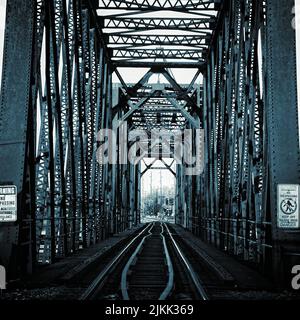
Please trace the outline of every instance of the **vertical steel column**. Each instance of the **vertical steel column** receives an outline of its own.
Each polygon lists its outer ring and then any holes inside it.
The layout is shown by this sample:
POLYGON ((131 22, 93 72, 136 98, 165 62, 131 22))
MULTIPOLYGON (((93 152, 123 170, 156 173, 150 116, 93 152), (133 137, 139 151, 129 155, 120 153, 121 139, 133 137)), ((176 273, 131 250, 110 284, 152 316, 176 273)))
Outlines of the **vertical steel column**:
POLYGON ((16 185, 18 193, 18 218, 17 222, 0 222, 0 263, 6 267, 8 272, 8 278, 12 279, 18 277, 21 272, 31 271, 32 266, 32 262, 27 259, 32 255, 31 230, 31 223, 29 223, 27 228, 22 231, 21 226, 26 220, 31 221, 30 210, 34 210, 34 204, 30 203, 30 198, 26 199, 25 183, 27 174, 32 173, 28 167, 29 163, 25 158, 32 153, 29 150, 29 143, 32 139, 27 135, 34 129, 33 124, 27 121, 32 118, 28 114, 30 106, 31 75, 33 47, 34 13, 34 1, 8 0, 7 6, 2 83, 0 114, 0 144, 1 148, 0 157, 1 168, 0 175, 0 185, 9 184, 16 185))
POLYGON ((141 223, 141 189, 142 191, 141 181, 142 177, 141 172, 141 162, 139 162, 139 163, 137 166, 136 183, 136 205, 137 209, 136 218, 136 222, 137 224, 141 223))
MULTIPOLYGON (((65 155, 63 141, 63 128, 64 124, 62 118, 61 98, 59 93, 60 89, 58 69, 59 63, 59 58, 58 54, 60 51, 57 46, 59 42, 57 38, 55 20, 55 8, 52 0, 48 2, 49 8, 46 16, 47 24, 47 33, 48 37, 46 44, 47 57, 47 73, 46 77, 47 81, 47 92, 48 114, 54 112, 53 122, 55 119, 56 138, 55 145, 55 183, 54 187, 55 203, 53 204, 55 208, 55 215, 54 219, 57 221, 56 226, 57 226, 51 236, 57 238, 57 243, 52 242, 52 253, 58 246, 58 253, 64 255, 67 251, 67 231, 66 208, 66 190, 64 168, 65 155)), ((53 131, 49 129, 50 137, 49 139, 51 142, 53 131)), ((50 128, 52 124, 49 117, 50 128)), ((51 258, 55 259, 55 254, 51 258)))
POLYGON ((67 14, 67 0, 63 0, 63 17, 64 33, 65 41, 66 69, 67 85, 66 83, 67 91, 68 119, 69 155, 70 153, 67 172, 70 176, 69 185, 69 190, 67 190, 69 198, 69 215, 67 220, 69 225, 68 229, 71 230, 70 235, 70 249, 74 252, 76 249, 76 241, 77 223, 76 219, 77 203, 77 192, 75 156, 75 148, 74 125, 73 105, 72 88, 72 73, 73 69, 71 65, 74 52, 74 45, 73 41, 74 37, 74 27, 73 2, 69 3, 69 11, 67 14))
MULTIPOLYGON (((104 51, 103 47, 99 44, 98 55, 98 65, 97 88, 97 120, 96 118, 97 133, 98 135, 99 130, 104 128, 101 126, 103 125, 102 121, 103 117, 102 109, 103 99, 103 84, 104 58, 104 51)), ((103 181, 103 167, 96 163, 97 168, 96 173, 97 186, 95 191, 97 199, 97 206, 96 210, 97 214, 96 218, 97 220, 97 241, 102 239, 102 233, 103 225, 102 227, 103 217, 103 199, 102 195, 103 181)), ((97 141, 96 145, 97 149, 99 147, 99 143, 97 141)))
POLYGON ((294 0, 281 1, 277 0, 267 0, 267 24, 266 28, 267 44, 267 62, 266 60, 267 74, 267 107, 269 146, 270 197, 272 221, 273 259, 273 267, 274 275, 282 281, 285 274, 289 275, 293 264, 299 263, 299 256, 293 255, 293 252, 299 254, 300 230, 279 229, 277 225, 277 188, 278 184, 300 184, 300 168, 299 145, 298 122, 297 93, 296 58, 295 31, 292 26, 294 0))
MULTIPOLYGON (((107 193, 107 200, 108 204, 107 208, 108 226, 108 234, 109 236, 113 235, 114 231, 113 201, 114 195, 113 196, 114 188, 114 184, 115 182, 113 178, 114 177, 113 166, 114 165, 110 164, 108 166, 108 172, 107 193)), ((106 94, 107 96, 106 104, 107 124, 106 128, 113 129, 112 122, 112 72, 110 67, 108 64, 107 73, 107 90, 106 94)), ((115 151, 113 145, 111 149, 110 147, 110 152, 114 152, 115 151)), ((113 157, 112 153, 110 157, 113 157)))

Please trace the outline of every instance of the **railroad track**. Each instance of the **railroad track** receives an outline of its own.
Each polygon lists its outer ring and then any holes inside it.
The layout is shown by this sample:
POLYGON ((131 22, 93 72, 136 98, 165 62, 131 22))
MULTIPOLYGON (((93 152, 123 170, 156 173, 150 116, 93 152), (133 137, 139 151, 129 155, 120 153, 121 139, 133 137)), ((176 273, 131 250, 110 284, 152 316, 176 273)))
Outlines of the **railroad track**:
POLYGON ((182 250, 165 223, 159 223, 155 222, 148 225, 104 268, 79 298, 82 300, 104 299, 113 294, 117 299, 128 300, 162 300, 185 299, 208 300, 208 296, 205 289, 193 267, 182 250))
POLYGON ((143 238, 133 254, 128 261, 122 272, 121 285, 122 296, 125 301, 131 299, 135 300, 139 299, 158 300, 165 300, 170 295, 173 288, 174 278, 173 264, 172 264, 164 235, 163 225, 159 224, 153 224, 149 230, 147 235, 143 238))

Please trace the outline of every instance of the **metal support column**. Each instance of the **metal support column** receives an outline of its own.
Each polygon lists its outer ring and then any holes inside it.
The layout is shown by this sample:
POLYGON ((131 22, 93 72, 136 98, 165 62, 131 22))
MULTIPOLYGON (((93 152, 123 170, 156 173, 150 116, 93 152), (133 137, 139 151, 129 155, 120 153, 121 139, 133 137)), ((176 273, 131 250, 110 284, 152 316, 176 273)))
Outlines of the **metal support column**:
POLYGON ((34 210, 34 206, 28 193, 34 190, 34 185, 30 185, 33 179, 29 176, 35 173, 29 167, 33 165, 28 157, 32 157, 33 139, 29 137, 34 131, 30 104, 31 96, 31 73, 33 48, 34 16, 34 1, 8 0, 7 5, 6 23, 1 95, 0 118, 0 143, 1 147, 0 158, 1 167, 0 174, 0 185, 16 185, 18 194, 17 208, 17 222, 0 222, 0 264, 6 267, 9 278, 15 278, 26 272, 31 272, 35 253, 31 230, 34 226, 35 218, 31 215, 34 210))
POLYGON ((297 88, 295 31, 292 26, 293 14, 294 0, 281 1, 277 0, 267 0, 267 25, 266 29, 267 43, 267 51, 268 57, 266 66, 267 74, 267 104, 269 155, 270 195, 270 207, 272 219, 273 259, 273 271, 275 277, 280 277, 281 282, 285 280, 283 276, 285 274, 289 275, 291 271, 292 266, 300 263, 299 257, 300 229, 278 229, 277 218, 278 209, 277 202, 278 198, 277 191, 278 184, 300 184, 299 130, 298 125, 297 88))

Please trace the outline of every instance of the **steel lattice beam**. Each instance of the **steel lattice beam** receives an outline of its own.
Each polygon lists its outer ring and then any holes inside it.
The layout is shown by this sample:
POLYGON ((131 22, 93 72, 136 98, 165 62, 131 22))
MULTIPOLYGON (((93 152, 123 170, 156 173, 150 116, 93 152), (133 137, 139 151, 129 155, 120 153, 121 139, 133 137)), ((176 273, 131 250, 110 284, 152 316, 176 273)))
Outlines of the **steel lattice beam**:
POLYGON ((193 10, 210 11, 218 8, 218 5, 222 2, 219 0, 210 1, 202 0, 204 1, 188 0, 189 1, 176 0, 175 2, 171 0, 159 0, 153 1, 149 0, 143 1, 135 0, 131 1, 125 0, 126 1, 118 0, 112 0, 108 1, 100 0, 98 5, 98 9, 113 9, 136 10, 148 10, 146 11, 152 10, 152 11, 164 9, 165 10, 174 10, 183 12, 184 11, 193 10))
POLYGON ((202 60, 203 56, 203 51, 198 49, 199 50, 193 50, 163 49, 122 49, 124 50, 117 49, 113 49, 113 59, 120 58, 134 58, 138 60, 144 58, 167 59, 184 59, 195 60, 199 62, 205 62, 202 60))
POLYGON ((110 45, 129 45, 134 47, 143 45, 168 46, 170 45, 175 46, 186 46, 190 45, 194 47, 200 46, 207 45, 211 37, 208 33, 207 35, 180 36, 172 35, 120 35, 122 36, 114 35, 110 35, 109 40, 110 45))
POLYGON ((153 68, 151 67, 159 68, 163 67, 168 68, 187 68, 196 69, 200 68, 202 71, 205 64, 204 62, 184 62, 180 61, 174 62, 165 62, 137 61, 133 61, 135 60, 129 61, 125 60, 127 61, 117 60, 119 61, 114 61, 114 65, 117 67, 126 68, 132 67, 130 68, 153 68))
POLYGON ((203 62, 207 54, 207 46, 211 41, 211 37, 217 24, 220 1, 205 1, 201 2, 189 1, 179 1, 174 2, 170 1, 127 1, 115 1, 99 1, 98 6, 92 2, 94 9, 99 8, 98 26, 106 39, 112 61, 115 67, 146 67, 157 66, 160 60, 164 61, 167 67, 181 67, 201 68, 200 64, 203 62), (196 10, 198 17, 183 16, 179 18, 173 17, 163 17, 164 10, 181 10, 181 13, 188 13, 192 9, 196 10), (102 10, 107 9, 123 9, 123 13, 102 15, 102 10), (163 35, 162 31, 178 31, 178 34, 174 33, 174 36, 168 35, 163 35), (159 17, 152 17, 151 14, 159 9, 163 14, 159 17), (146 45, 157 46, 161 48, 147 48, 146 45), (141 16, 140 13, 150 14, 149 17, 141 16), (193 48, 185 48, 186 45, 193 46, 193 48), (152 30, 152 36, 146 33, 152 30), (176 50, 169 46, 178 46, 176 50), (180 36, 180 31, 187 33, 180 36), (153 61, 146 61, 146 59, 153 59, 153 61), (186 58, 189 61, 181 61, 186 58), (117 47, 118 44, 122 44, 122 46, 117 47))
POLYGON ((189 30, 189 32, 197 30, 210 30, 214 27, 216 20, 215 16, 210 18, 200 18, 196 19, 182 18, 172 18, 168 19, 164 18, 120 18, 108 19, 108 18, 104 20, 104 28, 115 29, 115 28, 126 29, 133 29, 137 31, 156 29, 163 30, 189 30))

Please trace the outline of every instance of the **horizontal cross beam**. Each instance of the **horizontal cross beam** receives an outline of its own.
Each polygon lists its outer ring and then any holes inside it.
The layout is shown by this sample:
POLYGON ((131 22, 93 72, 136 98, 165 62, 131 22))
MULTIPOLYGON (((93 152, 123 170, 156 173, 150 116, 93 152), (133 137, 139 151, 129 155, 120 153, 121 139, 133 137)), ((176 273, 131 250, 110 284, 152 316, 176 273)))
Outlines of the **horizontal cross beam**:
POLYGON ((159 62, 139 61, 124 61, 121 60, 117 61, 113 61, 113 63, 116 67, 137 68, 164 68, 162 67, 169 68, 201 68, 204 72, 205 62, 202 61, 198 62, 180 62, 182 61, 174 62, 159 62))
POLYGON ((211 39, 211 35, 202 35, 194 37, 189 36, 187 37, 173 37, 174 39, 172 41, 172 37, 142 37, 144 36, 139 37, 123 36, 110 36, 108 44, 108 48, 116 48, 120 49, 125 48, 125 46, 137 47, 148 46, 162 46, 166 47, 171 46, 180 46, 178 47, 187 46, 192 46, 195 48, 200 48, 204 46, 209 46, 211 39))
POLYGON ((205 35, 180 36, 170 35, 141 35, 137 36, 133 35, 111 35, 109 38, 109 44, 132 45, 162 45, 166 46, 171 45, 193 45, 191 46, 200 45, 206 45, 210 43, 211 36, 207 34, 205 35))
POLYGON ((193 19, 181 18, 183 19, 177 18, 169 18, 171 19, 163 18, 165 19, 159 18, 118 18, 110 19, 108 18, 104 20, 104 28, 117 28, 136 29, 138 30, 142 28, 153 29, 153 28, 158 29, 185 29, 183 30, 202 29, 206 30, 209 29, 214 29, 216 21, 214 17, 212 18, 201 18, 193 19))
POLYGON ((113 9, 136 10, 151 10, 155 11, 164 9, 167 10, 174 10, 184 12, 184 11, 193 10, 209 11, 218 9, 221 2, 221 0, 214 0, 210 1, 202 0, 203 1, 195 0, 187 0, 189 1, 179 0, 176 1, 172 0, 165 0, 161 1, 157 0, 153 2, 154 1, 148 0, 141 1, 135 0, 112 0, 108 1, 104 0, 93 0, 98 2, 98 9, 113 9))
POLYGON ((128 58, 126 57, 135 58, 153 58, 172 59, 176 58, 193 59, 202 59, 203 55, 203 50, 187 50, 159 49, 125 49, 121 50, 117 49, 113 49, 113 57, 116 58, 128 58))

